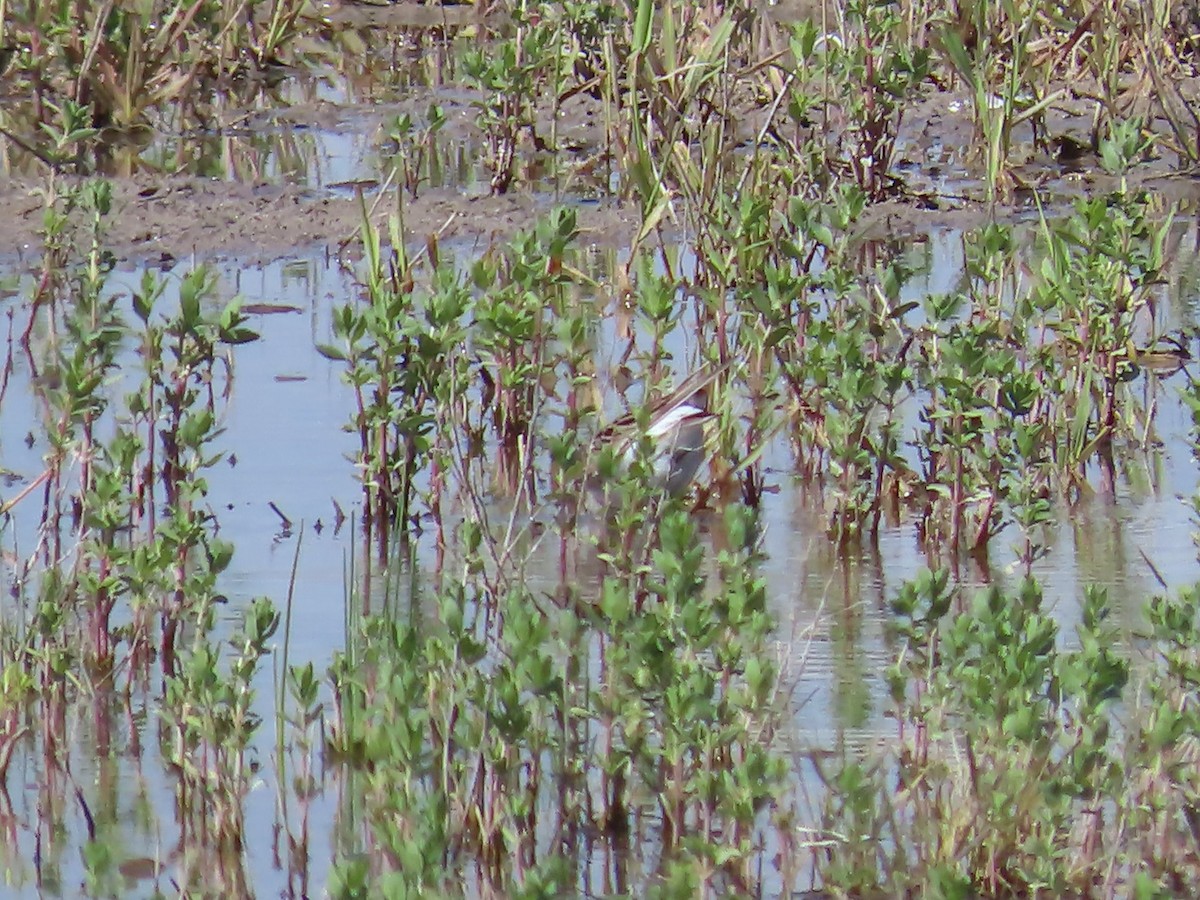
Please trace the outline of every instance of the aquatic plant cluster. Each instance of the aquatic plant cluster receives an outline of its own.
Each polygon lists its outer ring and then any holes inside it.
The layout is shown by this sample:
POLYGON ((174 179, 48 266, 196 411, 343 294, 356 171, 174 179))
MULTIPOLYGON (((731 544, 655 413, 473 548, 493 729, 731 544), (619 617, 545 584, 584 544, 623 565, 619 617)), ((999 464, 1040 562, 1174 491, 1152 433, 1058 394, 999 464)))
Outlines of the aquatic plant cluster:
MULTIPOLYGON (((446 118, 439 105, 394 123, 389 223, 381 230, 366 203, 351 265, 358 290, 337 302, 321 353, 351 388, 346 422, 363 491, 344 603, 345 647, 330 660, 291 660, 291 597, 230 604, 222 578, 234 553, 209 502, 206 475, 231 451, 220 434, 241 357, 256 352, 246 313, 201 265, 170 286, 150 269, 128 295, 113 285, 111 183, 91 177, 106 132, 198 126, 215 92, 243 90, 254 75, 324 59, 343 36, 325 15, 300 3, 0 4, 9 75, 30 86, 28 108, 0 112, 3 133, 45 166, 40 265, 10 293, 0 417, 16 372, 29 373, 43 471, 0 475, 0 567, 10 591, 0 618, 0 821, 6 881, 20 888, 70 896, 64 834, 80 827, 84 893, 119 897, 139 879, 152 894, 248 896, 262 890, 246 860, 269 851, 288 896, 762 896, 817 889, 830 895, 1175 896, 1197 882, 1197 589, 1148 600, 1136 642, 1115 626, 1104 590, 1088 589, 1068 635, 1033 576, 1063 513, 1087 497, 1115 498, 1130 468, 1154 455, 1163 379, 1185 367, 1191 335, 1168 325, 1166 287, 1178 262, 1178 210, 1137 180, 1139 165, 1195 162, 1197 125, 1176 83, 1193 52, 1184 4, 922 4, 845 0, 777 15, 749 3, 513 3, 403 37, 445 51, 446 78, 469 89, 489 192, 520 192, 546 157, 566 188, 540 224, 471 258, 405 226, 407 206, 431 179, 446 118), (793 709, 762 564, 763 511, 783 480, 801 484, 820 506, 822 537, 841 554, 899 530, 916 537, 929 568, 892 596, 884 679, 896 733, 868 752, 815 753, 793 709), (998 217, 963 233, 964 277, 948 291, 912 297, 913 254, 867 235, 867 219, 884 204, 937 202, 907 183, 898 164, 905 110, 953 82, 974 102, 974 200, 999 201, 1032 190, 1014 158, 1022 128, 1038 150, 1054 146, 1050 115, 1071 90, 1094 108, 1087 145, 1101 187, 1066 204, 1050 198, 1019 226, 998 217), (634 231, 612 272, 592 274, 559 119, 576 100, 594 111, 603 200, 637 209, 634 231), (171 799, 171 846, 133 850, 111 786, 122 767, 160 765, 171 799), (690 487, 663 475, 684 464, 661 430, 662 399, 694 371, 708 458, 690 487), (275 792, 271 838, 246 825, 251 793, 266 784, 275 792), (313 806, 336 796, 332 847, 313 845, 313 806), (10 791, 37 791, 33 821, 15 812, 10 791), (990 583, 971 601, 963 582, 970 565, 990 583), (329 858, 327 884, 311 883, 316 858, 329 858), (549 577, 533 561, 548 547, 556 563, 549 577), (604 426, 626 412, 622 441, 604 426)), ((1180 377, 1183 401, 1200 429, 1200 391, 1180 377)))

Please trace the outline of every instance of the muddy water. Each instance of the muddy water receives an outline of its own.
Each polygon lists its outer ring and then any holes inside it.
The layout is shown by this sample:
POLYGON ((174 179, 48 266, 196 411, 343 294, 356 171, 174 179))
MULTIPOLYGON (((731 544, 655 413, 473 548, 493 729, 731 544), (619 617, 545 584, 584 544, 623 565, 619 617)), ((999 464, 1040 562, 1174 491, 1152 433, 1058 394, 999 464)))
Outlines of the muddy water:
MULTIPOLYGON (((342 430, 353 402, 336 366, 315 353, 315 343, 330 340, 330 310, 355 294, 352 277, 322 252, 255 266, 228 259, 218 264, 224 293, 287 310, 254 315, 252 324, 263 340, 236 349, 233 388, 219 445, 231 455, 209 474, 210 498, 223 537, 236 545, 235 559, 219 585, 230 601, 223 615, 231 625, 254 597, 266 595, 282 608, 292 584, 291 663, 313 662, 321 673, 344 642, 346 572, 361 544, 349 523, 335 529, 335 502, 348 516, 358 509, 360 492, 351 462, 354 440, 342 430), (292 522, 288 529, 270 502, 292 522)), ((901 583, 925 564, 911 521, 885 529, 877 547, 838 552, 824 537, 823 499, 814 489, 793 481, 789 449, 780 441, 764 457, 773 491, 763 499, 765 574, 778 624, 777 640, 794 717, 796 754, 860 750, 893 734, 882 675, 888 660, 888 605, 901 583)), ((1134 459, 1122 477, 1115 500, 1091 497, 1060 517, 1049 554, 1034 569, 1069 642, 1085 584, 1104 584, 1128 632, 1137 628, 1143 599, 1158 589, 1143 551, 1173 588, 1197 578, 1194 526, 1185 501, 1198 487, 1197 469, 1186 440, 1189 419, 1177 396, 1182 373, 1164 381, 1145 373, 1139 385, 1157 404, 1158 448, 1134 459)), ((158 884, 166 888, 179 831, 173 820, 173 783, 155 754, 155 710, 147 707, 133 723, 145 748, 141 757, 96 758, 96 738, 85 715, 71 726, 71 777, 94 810, 105 811, 128 851, 131 875, 147 857, 166 866, 158 884)), ((44 772, 32 741, 17 751, 8 780, 13 819, 4 859, 20 887, 13 896, 34 896, 33 861, 40 852, 49 895, 74 896, 84 879, 79 852, 86 838, 85 820, 61 774, 44 772), (67 832, 49 843, 39 824, 39 810, 59 802, 67 832)), ((261 672, 257 704, 265 723, 255 747, 262 781, 246 803, 249 867, 259 896, 276 896, 286 883, 271 836, 276 819, 271 671, 261 672)), ((28 480, 38 473, 45 446, 25 370, 18 361, 3 411, 0 466, 28 480)), ((962 276, 961 234, 942 230, 915 244, 912 253, 927 262, 905 290, 913 298, 952 288, 962 276)), ((311 885, 324 884, 339 819, 336 786, 331 780, 312 806, 311 885)), ((19 506, 0 537, 5 554, 0 573, 8 588, 13 575, 9 553, 32 547, 35 504, 19 506)), ((1171 285, 1164 312, 1167 328, 1191 327, 1196 313, 1195 277, 1183 270, 1171 285)), ((965 565, 963 582, 1016 582, 1004 532, 996 543, 988 573, 965 565)), ((434 564, 429 542, 418 546, 415 581, 434 564)), ((113 275, 114 290, 135 286, 141 273, 126 269, 113 275)), ((143 876, 130 882, 131 896, 150 894, 154 880, 143 876)), ((555 564, 530 562, 531 577, 554 578, 555 564)), ((685 340, 670 348, 686 360, 685 340)))

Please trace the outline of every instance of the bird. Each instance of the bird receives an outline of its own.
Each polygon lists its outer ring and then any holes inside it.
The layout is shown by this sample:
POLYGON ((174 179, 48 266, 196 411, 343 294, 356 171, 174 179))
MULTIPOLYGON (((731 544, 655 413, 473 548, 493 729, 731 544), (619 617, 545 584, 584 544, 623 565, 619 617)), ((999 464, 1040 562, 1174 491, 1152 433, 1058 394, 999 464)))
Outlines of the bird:
POLYGON ((708 388, 716 377, 728 367, 724 365, 693 373, 668 394, 651 404, 647 417, 628 414, 610 423, 596 435, 597 448, 611 447, 616 453, 622 467, 628 471, 642 451, 641 442, 643 435, 649 443, 647 455, 652 486, 672 496, 680 496, 689 488, 706 456, 705 441, 705 425, 717 416, 708 410, 708 388))

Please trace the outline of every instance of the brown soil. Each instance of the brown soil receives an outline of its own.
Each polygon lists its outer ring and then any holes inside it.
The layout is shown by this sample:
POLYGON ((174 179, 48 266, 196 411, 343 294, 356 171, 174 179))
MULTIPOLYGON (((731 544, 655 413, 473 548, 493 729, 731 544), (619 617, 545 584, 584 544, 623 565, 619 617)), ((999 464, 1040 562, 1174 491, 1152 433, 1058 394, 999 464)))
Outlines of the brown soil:
MULTIPOLYGON (((335 252, 356 242, 363 213, 356 197, 332 196, 300 187, 242 183, 177 175, 113 178, 114 209, 107 221, 106 247, 120 260, 146 260, 235 255, 247 261, 263 261, 326 249, 335 252)), ((471 195, 457 189, 425 189, 416 200, 405 199, 404 218, 408 232, 416 237, 437 234, 440 241, 480 251, 532 226, 550 207, 546 198, 518 189, 502 196, 471 195)), ((994 206, 964 200, 946 208, 919 199, 903 198, 869 206, 859 223, 859 238, 867 239, 922 234, 934 228, 970 228, 992 219, 1011 219, 1029 208, 1024 202, 994 206)), ((23 257, 38 251, 43 218, 42 181, 15 179, 0 183, 0 257, 23 257)), ((575 208, 583 242, 607 246, 628 246, 638 224, 637 205, 615 202, 578 204, 575 208)), ((1141 182, 1171 198, 1200 200, 1200 184, 1194 179, 1149 174, 1141 182)), ((1107 178, 1093 173, 1078 177, 1075 194, 1103 189, 1107 178)), ((395 200, 377 203, 371 218, 384 230, 395 200)))
MULTIPOLYGON (((107 220, 106 247, 119 259, 149 259, 230 255, 267 260, 325 248, 332 250, 357 239, 362 213, 358 198, 329 196, 299 187, 241 183, 191 177, 159 175, 113 179, 114 210, 107 220)), ((443 243, 451 241, 484 248, 530 226, 547 209, 544 200, 519 190, 504 196, 469 196, 456 189, 424 190, 417 200, 406 199, 404 217, 408 231, 417 237, 437 233, 443 243)), ((11 180, 0 185, 0 255, 24 255, 41 244, 38 232, 43 220, 42 182, 11 180)), ((579 227, 590 242, 607 243, 609 239, 627 235, 635 223, 637 210, 620 206, 585 205, 578 212, 579 227)), ((371 218, 384 229, 395 201, 379 203, 371 218)))

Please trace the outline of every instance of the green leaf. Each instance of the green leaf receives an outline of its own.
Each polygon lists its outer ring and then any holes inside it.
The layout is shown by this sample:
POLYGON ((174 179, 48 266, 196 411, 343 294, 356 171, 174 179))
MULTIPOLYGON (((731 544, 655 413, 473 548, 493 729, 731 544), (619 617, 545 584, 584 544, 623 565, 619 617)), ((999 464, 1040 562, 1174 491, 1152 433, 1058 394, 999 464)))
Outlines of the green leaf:
POLYGON ((652 22, 656 3, 651 0, 638 0, 633 35, 631 43, 631 50, 634 54, 641 55, 645 53, 650 43, 652 22))
POLYGON ((315 348, 319 354, 328 359, 336 361, 347 361, 348 357, 345 351, 334 345, 326 343, 318 343, 315 348))

